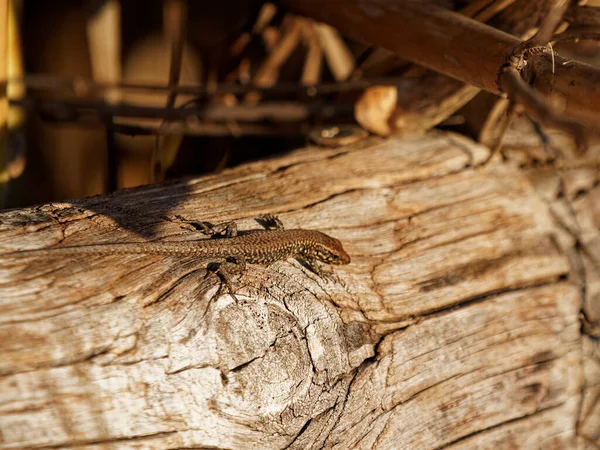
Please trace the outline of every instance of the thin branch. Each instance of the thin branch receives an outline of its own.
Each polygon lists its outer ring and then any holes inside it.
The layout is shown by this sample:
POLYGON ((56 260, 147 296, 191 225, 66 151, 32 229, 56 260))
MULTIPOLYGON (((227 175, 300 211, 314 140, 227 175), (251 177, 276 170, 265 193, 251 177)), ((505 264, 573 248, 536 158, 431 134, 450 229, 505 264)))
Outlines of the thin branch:
POLYGON ((460 9, 460 13, 468 17, 472 17, 477 20, 481 22, 486 22, 496 15, 503 11, 517 0, 497 0, 492 2, 491 1, 492 5, 487 5, 484 9, 476 11, 470 6, 474 6, 476 2, 471 3, 461 10, 460 9))
POLYGON ((565 131, 574 137, 578 149, 581 150, 587 145, 587 136, 586 129, 583 125, 556 112, 552 106, 539 94, 528 85, 522 78, 520 73, 516 68, 510 67, 506 67, 502 72, 499 79, 501 87, 511 100, 523 106, 524 110, 534 119, 545 125, 565 131))
MULTIPOLYGON (((183 55, 187 31, 187 12, 188 6, 186 0, 165 0, 163 8, 163 21, 164 33, 171 45, 169 76, 168 86, 171 88, 179 84, 181 74, 183 55)), ((165 172, 174 161, 183 139, 183 135, 169 135, 164 139, 156 138, 152 151, 150 169, 150 181, 155 182, 164 179, 165 172)), ((177 93, 170 91, 167 97, 166 107, 172 109, 175 105, 177 93)), ((167 122, 163 121, 160 127, 164 127, 167 122)))
POLYGON ((346 80, 354 70, 355 66, 354 58, 344 41, 337 31, 328 25, 320 23, 315 23, 313 28, 318 38, 320 46, 324 54, 330 71, 337 81, 346 80))
MULTIPOLYGON (((537 33, 529 39, 522 42, 514 48, 509 58, 512 64, 516 66, 523 60, 525 53, 533 51, 537 47, 542 47, 547 45, 550 41, 556 29, 562 20, 569 6, 569 0, 554 0, 554 5, 550 7, 548 14, 544 18, 537 33)), ((554 51, 550 54, 554 59, 554 51)))
POLYGON ((531 47, 542 45, 546 45, 551 39, 559 25, 563 20, 571 1, 569 0, 554 0, 554 4, 549 7, 549 11, 542 22, 538 31, 535 36, 528 41, 531 47))
POLYGON ((165 135, 179 134, 203 136, 305 136, 308 132, 308 126, 304 123, 266 125, 258 124, 228 123, 178 122, 169 122, 158 128, 148 126, 124 124, 114 124, 114 131, 121 134, 133 136, 144 135, 160 136, 165 135))
POLYGON ((488 158, 483 164, 487 164, 501 149, 504 136, 510 123, 516 114, 517 106, 525 110, 531 118, 537 119, 540 123, 561 129, 571 134, 575 140, 577 149, 581 152, 587 148, 587 133, 584 127, 579 123, 561 115, 539 94, 526 83, 523 78, 531 80, 534 74, 537 75, 534 70, 528 70, 526 60, 528 56, 547 53, 545 45, 549 46, 552 65, 551 73, 555 74, 555 54, 552 46, 549 42, 566 13, 570 4, 570 0, 554 0, 537 33, 529 39, 516 46, 509 58, 509 65, 500 72, 499 79, 499 84, 510 100, 507 117, 498 118, 501 122, 500 134, 488 158))
POLYGON ((59 121, 63 122, 103 116, 176 120, 198 120, 231 122, 229 121, 250 122, 269 121, 275 123, 284 123, 299 122, 314 118, 326 119, 353 113, 353 104, 344 103, 323 105, 322 103, 308 104, 297 102, 270 102, 257 105, 239 105, 229 106, 209 104, 193 108, 169 108, 142 106, 123 103, 114 105, 96 101, 69 101, 45 100, 28 98, 27 100, 10 100, 11 105, 22 106, 30 110, 37 111, 47 120, 59 121))
POLYGON ((400 86, 406 85, 406 80, 402 77, 382 77, 367 79, 320 83, 309 87, 293 82, 279 83, 269 87, 226 84, 222 84, 210 89, 205 86, 178 86, 170 87, 163 85, 140 84, 130 83, 96 83, 91 80, 82 78, 74 78, 43 74, 29 74, 22 78, 12 78, 9 82, 23 84, 28 90, 60 91, 65 90, 82 97, 99 95, 108 90, 132 90, 159 94, 168 93, 174 93, 202 98, 212 95, 223 94, 232 94, 243 95, 255 90, 266 95, 288 94, 307 95, 311 92, 311 96, 320 94, 324 95, 341 92, 358 91, 376 85, 383 85, 400 86))
POLYGON ((595 26, 593 27, 570 27, 565 31, 553 37, 552 40, 556 42, 562 42, 584 40, 600 40, 600 26, 595 26))
POLYGON ((311 21, 306 21, 306 22, 303 28, 303 35, 304 43, 307 48, 307 53, 305 59, 301 77, 301 83, 304 85, 313 85, 317 84, 321 77, 321 73, 323 57, 323 53, 315 30, 315 24, 311 21))
POLYGON ((171 44, 171 55, 168 86, 170 89, 167 101, 167 108, 174 107, 177 93, 171 89, 178 85, 180 78, 184 45, 187 27, 187 22, 186 18, 187 12, 187 3, 183 0, 166 0, 164 7, 164 23, 165 33, 171 44))
POLYGON ((600 27, 600 8, 596 7, 580 6, 575 3, 567 10, 564 18, 569 24, 570 26, 585 27, 591 26, 592 27, 600 27))
MULTIPOLYGON (((251 81, 254 86, 265 87, 273 86, 278 81, 280 69, 300 43, 302 36, 302 20, 288 16, 288 25, 283 32, 282 37, 271 52, 260 65, 251 81)), ((256 92, 249 92, 246 96, 246 102, 251 103, 257 103, 260 99, 260 95, 256 92)))

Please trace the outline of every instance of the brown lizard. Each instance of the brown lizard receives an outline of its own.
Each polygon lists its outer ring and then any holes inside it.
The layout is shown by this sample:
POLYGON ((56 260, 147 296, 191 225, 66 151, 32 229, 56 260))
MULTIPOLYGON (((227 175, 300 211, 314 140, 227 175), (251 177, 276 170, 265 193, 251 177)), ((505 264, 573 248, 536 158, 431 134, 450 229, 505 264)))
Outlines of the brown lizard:
POLYGON ((254 264, 269 265, 277 261, 293 258, 305 261, 314 273, 322 276, 323 272, 315 265, 316 261, 336 265, 347 264, 351 261, 340 241, 316 230, 296 229, 284 229, 279 219, 271 215, 265 215, 260 218, 264 221, 267 229, 252 231, 242 234, 237 234, 237 227, 232 223, 215 227, 205 223, 200 224, 201 230, 205 233, 213 235, 224 234, 225 237, 193 241, 152 243, 148 242, 130 243, 101 244, 19 251, 4 254, 4 256, 32 256, 55 257, 74 255, 100 254, 157 254, 187 256, 194 256, 209 260, 225 260, 226 262, 217 265, 216 271, 224 280, 233 295, 228 272, 244 272, 246 262, 254 264))

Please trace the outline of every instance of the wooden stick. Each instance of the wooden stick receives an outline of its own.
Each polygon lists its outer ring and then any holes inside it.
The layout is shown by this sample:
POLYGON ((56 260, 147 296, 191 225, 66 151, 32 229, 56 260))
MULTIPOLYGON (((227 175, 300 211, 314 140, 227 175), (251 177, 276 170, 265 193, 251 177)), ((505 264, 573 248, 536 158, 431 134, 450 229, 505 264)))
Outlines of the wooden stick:
POLYGON ((464 7, 462 8, 460 12, 468 17, 472 17, 486 8, 488 8, 491 4, 498 3, 494 0, 473 0, 464 7))
POLYGON ((8 170, 8 131, 7 127, 8 113, 7 83, 8 59, 8 4, 9 0, 0 0, 0 207, 3 206, 6 193, 7 184, 10 178, 8 170))
POLYGON ((549 8, 549 12, 541 23, 539 31, 534 37, 529 40, 531 46, 540 45, 544 45, 551 40, 552 37, 562 20, 570 4, 570 0, 554 0, 554 4, 549 8))
POLYGON ((315 29, 316 25, 312 21, 308 21, 303 28, 303 34, 305 46, 307 47, 307 51, 302 72, 301 81, 302 85, 315 85, 320 81, 323 56, 323 52, 315 29))
MULTIPOLYGON (((386 48, 411 61, 497 95, 502 93, 498 80, 499 72, 522 41, 518 38, 445 9, 420 1, 408 0, 392 2, 377 0, 327 2, 303 0, 282 0, 283 4, 296 12, 332 25, 348 36, 386 48)), ((588 110, 597 114, 600 110, 600 69, 554 56, 555 70, 552 74, 552 54, 539 55, 537 76, 534 87, 539 88, 546 94, 550 92, 568 99, 564 112, 588 110)))
MULTIPOLYGON (((165 85, 129 83, 125 82, 111 83, 97 83, 91 80, 78 77, 74 78, 47 74, 29 74, 22 78, 10 79, 11 83, 20 84, 31 90, 56 91, 63 91, 82 96, 91 96, 113 89, 152 93, 160 95, 165 92, 173 92, 179 94, 185 94, 201 98, 211 95, 222 94, 246 94, 251 91, 258 91, 264 94, 292 94, 301 95, 306 94, 306 87, 296 82, 281 82, 269 87, 260 87, 222 83, 216 86, 180 85, 171 88, 165 85)), ((403 76, 381 76, 376 78, 347 80, 339 82, 326 82, 315 85, 311 89, 316 89, 318 94, 328 94, 360 90, 376 85, 389 85, 401 87, 408 84, 403 76)))
MULTIPOLYGON (((111 0, 104 3, 100 9, 95 11, 89 18, 86 25, 93 77, 96 82, 105 83, 116 83, 120 81, 122 69, 121 64, 121 8, 119 0, 111 0)), ((120 99, 120 92, 115 90, 108 90, 104 92, 106 101, 117 103, 120 99)))
MULTIPOLYGON (((114 83, 120 81, 122 69, 121 64, 121 9, 119 0, 110 0, 92 13, 86 24, 93 77, 97 81, 114 83)), ((118 188, 118 180, 119 156, 113 132, 113 118, 107 116, 105 133, 106 137, 107 164, 106 191, 111 192, 118 188)), ((109 90, 104 92, 104 100, 112 105, 120 101, 121 95, 119 91, 109 90)))
POLYGON ((314 28, 325 56, 330 70, 336 80, 341 81, 347 79, 354 70, 355 66, 355 62, 353 57, 347 46, 337 31, 331 27, 321 23, 317 23, 314 28))
MULTIPOLYGON (((171 88, 179 84, 181 69, 184 44, 187 26, 186 16, 187 14, 187 3, 183 0, 167 0, 164 6, 164 31, 167 38, 171 44, 171 56, 169 78, 168 86, 171 88)), ((175 103, 177 93, 172 91, 168 94, 167 107, 173 107, 175 103)))
POLYGON ((475 13, 471 13, 472 10, 468 7, 474 4, 472 3, 470 4, 461 11, 462 14, 468 17, 472 17, 476 18, 479 22, 486 22, 497 14, 505 9, 517 0, 497 0, 491 3, 493 4, 487 6, 482 10, 475 13))
MULTIPOLYGON (((180 81, 184 48, 187 31, 187 14, 188 6, 186 0, 166 0, 163 7, 163 23, 164 35, 171 45, 170 65, 168 87, 173 87, 178 85, 180 81)), ((152 151, 150 170, 150 181, 154 183, 164 179, 167 170, 174 162, 183 139, 183 134, 169 134, 157 139, 152 151)), ((178 93, 171 91, 167 97, 166 108, 174 108, 177 94, 178 93)), ((160 127, 164 126, 168 122, 164 121, 160 127)))
POLYGON ((283 0, 283 4, 294 11, 334 26, 344 34, 353 38, 386 48, 415 63, 497 94, 501 94, 496 82, 498 68, 502 66, 514 47, 521 41, 517 38, 448 10, 429 4, 424 5, 419 1, 406 0, 393 2, 366 0, 359 3, 352 1, 322 2, 302 0, 283 0))
MULTIPOLYGON (((7 165, 8 177, 12 179, 18 178, 24 172, 26 165, 25 125, 26 119, 25 111, 21 108, 13 107, 8 107, 7 123, 8 133, 10 137, 10 141, 16 144, 9 144, 9 149, 7 165)), ((21 37, 21 25, 22 2, 15 0, 9 0, 8 21, 8 65, 7 70, 8 80, 18 77, 22 77, 24 73, 24 64, 23 45, 21 37)), ((23 99, 25 95, 25 86, 17 84, 8 81, 6 92, 8 99, 23 99)), ((0 174, 0 179, 4 176, 0 174)))
MULTIPOLYGON (((281 38, 273 50, 261 64, 253 77, 252 84, 259 87, 268 87, 275 84, 279 76, 280 68, 289 58, 300 42, 302 29, 301 22, 289 16, 288 28, 284 32, 281 38)), ((247 103, 257 103, 260 99, 260 95, 255 92, 251 92, 246 97, 247 103)))
POLYGON ((567 132, 574 137, 577 144, 578 149, 581 150, 586 146, 586 130, 581 124, 561 115, 556 113, 552 107, 548 105, 544 98, 531 89, 524 81, 517 70, 511 67, 507 67, 501 75, 500 82, 503 90, 508 93, 509 98, 513 101, 522 105, 530 116, 541 123, 547 125, 560 129, 567 132))
POLYGON ((229 106, 214 104, 203 105, 193 108, 166 108, 128 104, 122 103, 115 105, 100 102, 80 101, 61 101, 51 100, 23 101, 15 100, 10 103, 40 112, 44 119, 61 122, 88 119, 94 119, 100 116, 106 116, 162 119, 173 120, 199 119, 214 121, 231 121, 252 122, 268 120, 275 123, 296 122, 303 121, 313 115, 317 115, 322 118, 330 118, 340 114, 350 114, 354 105, 348 103, 328 104, 324 110, 322 103, 306 104, 299 102, 267 102, 256 105, 239 105, 229 106))
POLYGON ((117 133, 130 136, 142 136, 146 135, 159 136, 166 136, 174 134, 182 134, 194 136, 284 136, 296 137, 305 136, 309 131, 309 126, 303 123, 283 123, 268 125, 249 123, 232 122, 230 121, 224 123, 192 121, 182 122, 169 121, 158 127, 144 125, 118 124, 114 124, 114 132, 117 133))
MULTIPOLYGON (((414 88, 401 90, 393 89, 387 91, 393 94, 397 105, 394 109, 389 103, 390 97, 385 97, 388 101, 388 108, 383 108, 378 98, 387 89, 369 88, 363 93, 355 108, 355 119, 369 131, 379 134, 387 135, 392 133, 406 135, 421 133, 440 123, 471 100, 481 91, 477 88, 420 66, 408 63, 409 68, 401 73, 406 80, 413 80, 414 88)), ((480 22, 484 22, 500 12, 509 5, 512 1, 500 0, 481 0, 471 3, 461 10, 461 14, 472 18, 480 22)), ((397 55, 381 48, 377 48, 377 52, 388 52, 388 60, 403 61, 397 55)), ((516 11, 510 18, 517 24, 522 13, 516 11)), ((503 30, 509 33, 514 27, 509 27, 503 30)))

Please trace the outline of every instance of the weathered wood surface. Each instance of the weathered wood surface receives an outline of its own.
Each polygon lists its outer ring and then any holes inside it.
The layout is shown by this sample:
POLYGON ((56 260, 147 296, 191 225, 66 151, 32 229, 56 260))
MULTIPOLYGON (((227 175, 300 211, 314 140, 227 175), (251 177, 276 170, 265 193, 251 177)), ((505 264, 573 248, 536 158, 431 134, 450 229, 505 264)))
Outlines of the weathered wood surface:
MULTIPOLYGON (((333 279, 321 280, 295 261, 280 262, 268 268, 252 266, 237 283, 238 305, 224 292, 217 295, 219 280, 194 259, 157 256, 93 256, 54 260, 0 256, 0 448, 141 448, 312 449, 557 448, 591 448, 599 433, 597 394, 600 378, 595 339, 582 334, 580 315, 586 274, 574 274, 563 231, 547 201, 525 176, 511 165, 472 168, 486 157, 488 150, 456 135, 435 133, 415 139, 370 139, 349 147, 334 149, 308 148, 274 159, 246 165, 218 175, 119 192, 113 195, 0 213, 0 251, 119 241, 195 239, 199 236, 168 216, 215 222, 237 220, 241 229, 260 227, 252 218, 266 212, 278 214, 287 227, 315 228, 341 239, 352 258, 352 264, 335 268, 333 279)), ((597 210, 588 227, 599 229, 597 210)))
MULTIPOLYGON (((600 348, 598 339, 600 335, 600 187, 597 163, 600 159, 600 145, 596 143, 590 147, 585 157, 589 161, 596 161, 595 167, 582 165, 578 170, 549 170, 542 168, 525 169, 525 174, 538 194, 548 206, 556 228, 554 235, 570 262, 569 281, 579 287, 582 300, 582 320, 583 378, 582 403, 578 420, 578 448, 595 449, 600 446, 600 348)), ((543 160, 545 156, 539 144, 539 136, 531 131, 531 124, 525 120, 514 124, 504 139, 506 153, 509 158, 527 165, 527 159, 533 157, 543 160)), ((563 154, 557 163, 567 166, 577 166, 572 138, 557 132, 549 132, 547 136, 550 148, 563 154)))

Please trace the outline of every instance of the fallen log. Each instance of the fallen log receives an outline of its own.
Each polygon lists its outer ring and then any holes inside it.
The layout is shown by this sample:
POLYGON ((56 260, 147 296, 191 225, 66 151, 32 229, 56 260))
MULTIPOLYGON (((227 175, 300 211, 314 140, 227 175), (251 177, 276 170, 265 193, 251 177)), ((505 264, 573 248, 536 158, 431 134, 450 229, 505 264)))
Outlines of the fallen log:
POLYGON ((593 434, 595 404, 590 399, 583 410, 584 385, 599 385, 593 345, 581 328, 582 290, 560 238, 562 231, 546 201, 516 166, 495 164, 477 167, 488 156, 488 149, 458 135, 434 132, 418 138, 367 139, 341 148, 305 148, 286 155, 233 168, 216 175, 121 191, 115 194, 2 212, 0 221, 0 448, 203 448, 262 449, 357 448, 571 448, 582 440, 577 434, 582 412, 592 412, 586 431, 593 434), (8 254, 19 250, 120 242, 175 241, 204 238, 177 217, 215 223, 235 220, 241 230, 261 228, 254 218, 267 212, 278 216, 287 228, 314 228, 341 240, 352 259, 350 265, 327 267, 331 275, 322 279, 294 260, 280 261, 268 267, 249 265, 245 274, 233 278, 237 303, 204 264, 192 258, 154 255, 77 256, 58 258, 17 257, 8 254))

